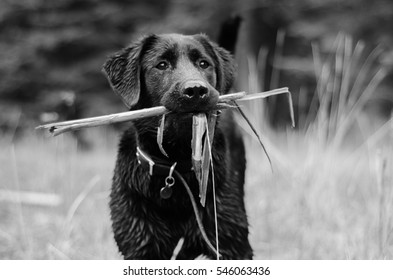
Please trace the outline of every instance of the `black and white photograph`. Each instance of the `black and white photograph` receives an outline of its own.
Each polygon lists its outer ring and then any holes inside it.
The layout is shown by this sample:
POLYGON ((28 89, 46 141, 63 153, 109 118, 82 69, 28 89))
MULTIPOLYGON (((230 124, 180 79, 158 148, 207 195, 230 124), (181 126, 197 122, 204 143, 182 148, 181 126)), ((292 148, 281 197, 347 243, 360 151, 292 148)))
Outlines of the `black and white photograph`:
POLYGON ((180 0, 0 0, 0 260, 196 260, 309 260, 393 260, 393 0, 196 0, 192 1, 180 0))

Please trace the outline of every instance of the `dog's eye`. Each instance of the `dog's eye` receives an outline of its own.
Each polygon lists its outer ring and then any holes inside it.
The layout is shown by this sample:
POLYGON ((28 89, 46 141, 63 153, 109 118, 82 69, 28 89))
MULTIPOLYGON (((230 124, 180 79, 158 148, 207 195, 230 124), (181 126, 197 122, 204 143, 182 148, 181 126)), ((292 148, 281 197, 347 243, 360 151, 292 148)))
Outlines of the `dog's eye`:
POLYGON ((156 68, 160 70, 166 70, 169 66, 169 64, 167 62, 163 61, 162 61, 156 65, 156 68))
POLYGON ((209 67, 210 66, 209 62, 205 61, 207 60, 202 60, 199 62, 199 66, 203 69, 205 69, 209 67))

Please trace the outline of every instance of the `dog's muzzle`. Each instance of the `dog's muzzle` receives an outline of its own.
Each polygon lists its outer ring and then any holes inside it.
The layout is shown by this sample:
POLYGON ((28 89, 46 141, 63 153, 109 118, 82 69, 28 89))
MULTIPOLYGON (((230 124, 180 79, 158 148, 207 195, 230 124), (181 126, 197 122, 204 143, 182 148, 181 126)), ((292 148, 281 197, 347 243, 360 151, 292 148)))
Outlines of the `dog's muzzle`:
POLYGON ((219 94, 217 90, 208 83, 202 80, 188 80, 174 86, 171 90, 166 93, 162 101, 164 106, 168 109, 175 112, 181 112, 185 113, 190 112, 205 112, 213 110, 218 101, 219 94))

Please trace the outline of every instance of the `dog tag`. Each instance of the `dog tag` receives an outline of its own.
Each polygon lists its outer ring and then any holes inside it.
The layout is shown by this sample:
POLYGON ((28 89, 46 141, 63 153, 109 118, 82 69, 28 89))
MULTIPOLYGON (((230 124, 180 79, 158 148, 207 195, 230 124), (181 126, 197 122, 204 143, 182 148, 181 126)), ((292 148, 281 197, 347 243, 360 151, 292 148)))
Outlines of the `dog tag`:
POLYGON ((167 199, 171 197, 173 190, 172 192, 172 187, 166 186, 162 188, 161 187, 160 193, 160 197, 163 199, 167 199))

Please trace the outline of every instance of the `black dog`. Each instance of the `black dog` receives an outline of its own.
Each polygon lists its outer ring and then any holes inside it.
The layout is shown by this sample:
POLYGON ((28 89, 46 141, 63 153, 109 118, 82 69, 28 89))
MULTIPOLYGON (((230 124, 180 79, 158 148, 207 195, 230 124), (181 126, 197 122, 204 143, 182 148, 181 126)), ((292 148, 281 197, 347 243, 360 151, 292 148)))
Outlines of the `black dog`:
MULTIPOLYGON (((134 121, 132 126, 124 133, 120 142, 116 167, 114 173, 110 205, 115 239, 120 250, 126 259, 170 259, 179 240, 184 237, 184 243, 178 255, 178 259, 193 259, 202 254, 212 259, 217 257, 203 239, 195 217, 190 198, 183 184, 176 176, 170 193, 165 192, 165 181, 175 162, 177 163, 175 168, 184 178, 190 187, 194 197, 198 201, 199 187, 191 162, 192 113, 211 111, 217 103, 219 95, 228 93, 234 78, 234 63, 230 53, 211 42, 205 35, 186 36, 176 34, 152 35, 145 37, 109 58, 103 67, 113 88, 131 109, 139 109, 162 105, 174 112, 166 116, 163 145, 168 157, 164 156, 157 143, 157 130, 161 117, 153 117, 134 121)), ((244 182, 245 162, 244 147, 241 135, 234 121, 230 110, 226 110, 218 117, 212 150, 218 219, 218 229, 219 251, 222 259, 252 259, 252 251, 248 239, 248 224, 244 204, 244 182)), ((200 206, 200 216, 209 240, 216 247, 215 220, 211 177, 209 179, 206 203, 205 207, 200 206)))

